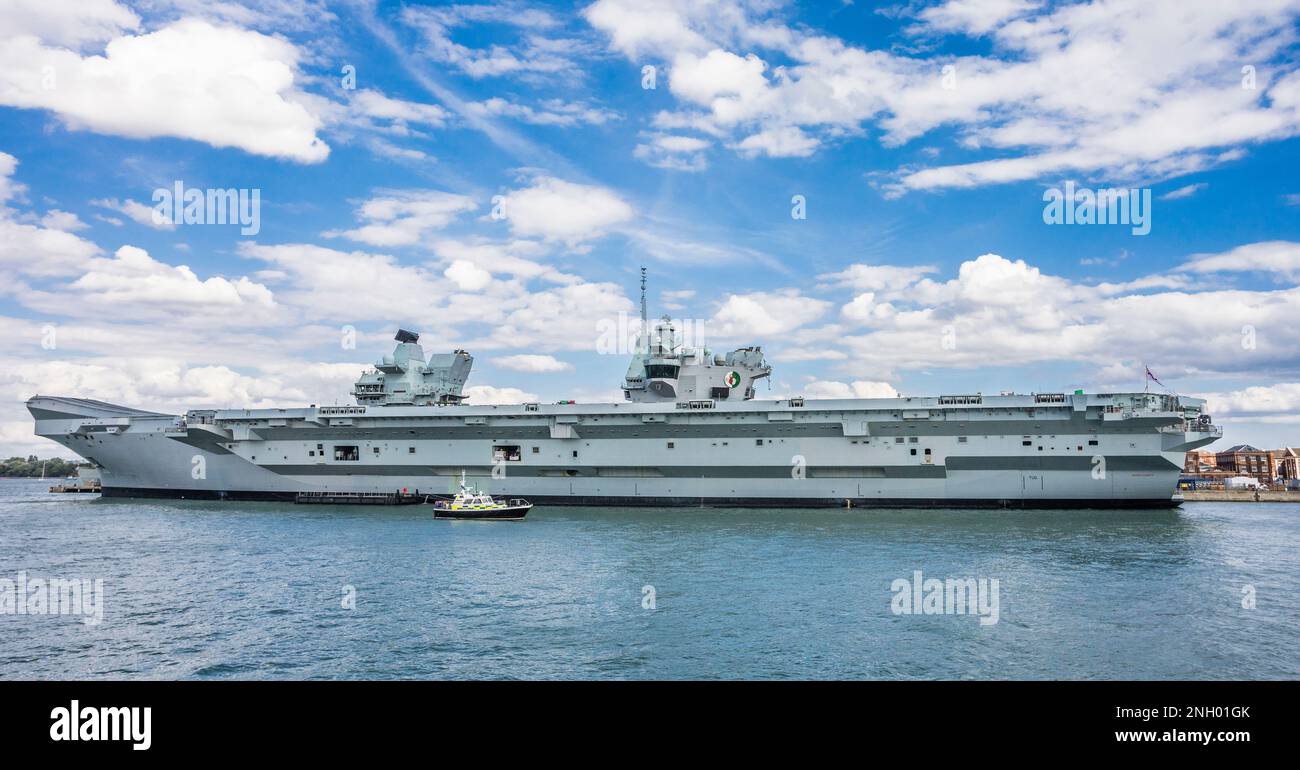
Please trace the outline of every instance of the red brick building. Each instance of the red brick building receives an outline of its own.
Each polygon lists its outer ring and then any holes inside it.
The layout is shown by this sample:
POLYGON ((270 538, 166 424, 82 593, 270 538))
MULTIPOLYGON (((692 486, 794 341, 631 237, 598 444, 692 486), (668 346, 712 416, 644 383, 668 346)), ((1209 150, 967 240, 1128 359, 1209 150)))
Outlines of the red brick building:
POLYGON ((1259 480, 1262 484, 1271 485, 1274 480, 1274 452, 1260 449, 1246 444, 1234 446, 1215 454, 1215 463, 1218 470, 1231 472, 1235 476, 1250 476, 1259 480))
POLYGON ((1273 451, 1274 459, 1274 473, 1276 477, 1291 480, 1300 479, 1300 450, 1293 447, 1286 447, 1273 451))

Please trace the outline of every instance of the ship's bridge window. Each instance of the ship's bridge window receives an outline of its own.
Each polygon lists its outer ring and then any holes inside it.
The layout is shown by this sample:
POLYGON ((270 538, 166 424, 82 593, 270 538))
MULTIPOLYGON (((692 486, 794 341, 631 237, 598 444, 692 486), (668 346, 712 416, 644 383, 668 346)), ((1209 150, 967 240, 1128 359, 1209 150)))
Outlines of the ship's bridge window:
POLYGON ((337 461, 355 461, 359 460, 359 446, 339 446, 337 445, 333 447, 334 451, 334 459, 337 461))
POLYGON ((510 461, 520 461, 522 456, 521 447, 517 445, 497 445, 493 447, 493 462, 510 461))
POLYGON ((656 365, 646 365, 646 374, 648 378, 676 379, 680 368, 676 365, 662 364, 656 365))

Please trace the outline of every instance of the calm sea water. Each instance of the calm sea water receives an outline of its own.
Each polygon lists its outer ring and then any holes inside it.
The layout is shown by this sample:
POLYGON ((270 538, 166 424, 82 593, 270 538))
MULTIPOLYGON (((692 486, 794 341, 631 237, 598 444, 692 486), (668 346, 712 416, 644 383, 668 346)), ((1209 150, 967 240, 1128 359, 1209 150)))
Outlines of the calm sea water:
POLYGON ((356 508, 264 504, 119 501, 47 493, 48 480, 0 480, 0 578, 102 578, 104 622, 90 626, 71 616, 0 615, 0 676, 8 678, 1190 678, 1300 678, 1300 505, 1191 503, 1175 511, 1092 511, 860 510, 848 511, 538 508, 522 523, 435 522, 422 507, 356 508), (891 610, 891 584, 920 570, 926 578, 997 578, 1000 620, 984 626, 972 615, 898 615, 891 610), (1243 608, 1246 586, 1253 587, 1254 609, 1243 608), (342 606, 350 586, 356 607, 342 606))

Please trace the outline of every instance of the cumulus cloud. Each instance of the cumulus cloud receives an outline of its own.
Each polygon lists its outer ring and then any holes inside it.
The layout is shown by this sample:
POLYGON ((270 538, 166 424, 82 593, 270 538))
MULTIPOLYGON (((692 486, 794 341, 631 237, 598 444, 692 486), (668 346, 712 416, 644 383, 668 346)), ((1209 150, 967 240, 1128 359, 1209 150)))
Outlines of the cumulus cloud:
POLYGON ((554 282, 566 283, 578 280, 575 276, 566 275, 539 260, 547 255, 547 247, 539 242, 525 239, 501 241, 479 238, 462 240, 447 238, 434 241, 431 245, 434 254, 452 263, 466 262, 489 273, 509 275, 523 280, 539 278, 554 282))
POLYGON ((527 373, 551 373, 570 370, 574 368, 569 364, 549 355, 529 354, 522 354, 495 358, 493 363, 504 368, 527 373))
POLYGON ((1286 417, 1292 419, 1300 419, 1300 383, 1278 383, 1271 385, 1253 386, 1237 390, 1204 394, 1207 401, 1207 410, 1217 417, 1234 418, 1271 418, 1286 417))
POLYGON ((1194 255, 1179 269, 1197 273, 1230 272, 1270 272, 1292 279, 1300 279, 1300 243, 1288 241, 1269 241, 1242 245, 1223 253, 1194 255))
POLYGON ((820 275, 818 279, 863 291, 873 291, 894 290, 911 285, 926 275, 937 272, 937 268, 929 265, 907 266, 873 265, 854 263, 842 271, 820 275))
POLYGON ((899 394, 893 386, 886 382, 868 381, 859 380, 848 383, 833 381, 819 381, 812 381, 803 387, 803 394, 809 398, 820 399, 879 398, 897 398, 899 394))
POLYGON ((112 0, 10 0, 0 7, 0 30, 4 30, 7 36, 29 35, 58 46, 76 50, 86 44, 106 41, 126 31, 139 29, 140 18, 127 7, 112 0))
POLYGON ((1150 276, 1121 284, 1087 284, 1048 274, 1025 261, 988 254, 963 262, 952 280, 922 278, 891 295, 887 310, 878 310, 879 297, 856 297, 840 313, 849 328, 825 331, 848 356, 841 370, 877 374, 934 367, 969 368, 1054 361, 1093 364, 1099 367, 1141 359, 1166 371, 1231 372, 1246 366, 1255 369, 1295 367, 1300 362, 1282 334, 1278 334, 1300 310, 1300 288, 1264 291, 1222 289, 1196 290, 1179 277, 1150 276), (1243 344, 1244 329, 1254 330, 1249 348, 1243 344), (1196 339, 1199 343, 1189 350, 1186 339, 1196 339))
POLYGON ((1036 0, 949 0, 922 10, 918 17, 930 28, 939 31, 968 33, 977 36, 983 35, 1040 6, 1036 0))
POLYGON ((489 385, 470 385, 465 388, 467 402, 474 405, 508 405, 539 401, 538 395, 513 387, 497 387, 489 385))
POLYGON ((467 291, 478 291, 489 285, 493 279, 490 272, 467 260, 455 260, 444 270, 444 275, 451 280, 461 289, 467 291))
POLYGON ((324 237, 341 237, 375 246, 405 246, 417 243, 429 232, 446 226, 459 214, 475 210, 477 206, 469 196, 433 190, 396 190, 380 192, 379 196, 365 201, 358 210, 358 217, 364 224, 357 228, 343 231, 335 230, 325 232, 324 237))
POLYGON ((55 4, 33 31, 54 35, 49 42, 21 27, 0 31, 0 105, 51 111, 70 129, 134 138, 177 137, 305 163, 323 162, 330 150, 316 134, 323 121, 301 104, 295 82, 300 55, 296 47, 283 39, 232 26, 216 25, 200 19, 183 19, 152 32, 115 36, 104 45, 102 54, 85 55, 56 44, 72 38, 83 41, 137 26, 132 15, 114 15, 102 1, 93 5, 99 14, 89 25, 69 25, 65 18, 79 14, 81 9, 55 4))
POLYGON ((634 150, 634 156, 652 166, 660 168, 683 171, 703 171, 709 166, 705 152, 713 143, 709 140, 694 136, 671 134, 654 134, 638 144, 634 150))
MULTIPOLYGON (((8 204, 26 188, 14 179, 19 164, 17 158, 7 153, 0 152, 0 268, 14 275, 51 276, 74 274, 90 259, 100 253, 99 246, 70 232, 82 228, 75 216, 71 222, 66 216, 45 216, 39 226, 20 221, 8 204)), ((3 288, 13 290, 19 288, 11 285, 3 288)))
POLYGON ((539 176, 534 178, 528 187, 511 191, 502 197, 501 208, 512 232, 521 236, 533 236, 575 245, 601 236, 611 227, 630 221, 634 214, 632 207, 611 189, 599 186, 578 184, 553 177, 539 176))
POLYGON ((635 0, 598 0, 584 11, 587 20, 608 38, 610 46, 636 63, 651 55, 670 61, 670 89, 679 107, 655 120, 657 127, 688 126, 722 139, 741 155, 805 157, 832 140, 876 130, 884 143, 897 146, 944 126, 952 126, 963 150, 995 156, 953 165, 900 167, 883 186, 887 194, 1024 181, 1059 173, 1086 172, 1129 178, 1164 179, 1239 158, 1244 146, 1293 136, 1300 131, 1300 72, 1284 54, 1295 34, 1277 33, 1300 14, 1296 0, 1252 0, 1231 4, 1136 0, 1064 5, 1012 0, 954 0, 925 8, 909 31, 921 36, 939 33, 989 38, 989 54, 929 58, 850 44, 839 38, 785 23, 782 5, 724 0, 708 3, 667 0, 650 8, 635 0), (1256 87, 1243 87, 1237 65, 1226 62, 1253 62, 1258 68, 1256 87))
POLYGON ((425 328, 432 328, 441 300, 457 291, 455 284, 440 273, 423 266, 404 265, 392 255, 331 249, 311 244, 268 244, 245 243, 239 248, 245 256, 266 262, 276 273, 277 296, 310 318, 351 321, 373 320, 382 322, 411 321, 425 328))
POLYGON ((186 318, 190 322, 219 317, 223 325, 240 325, 272 322, 277 308, 272 292, 264 285, 242 276, 234 279, 217 276, 201 279, 188 265, 173 266, 154 259, 145 250, 132 246, 121 246, 111 258, 96 257, 85 260, 80 266, 81 276, 66 285, 54 288, 30 288, 19 297, 25 306, 45 312, 77 317, 100 317, 107 315, 121 319, 144 320, 186 318))
POLYGON ((717 311, 707 324, 709 338, 764 340, 779 336, 812 322, 822 316, 830 305, 827 301, 801 295, 795 289, 775 292, 758 292, 740 295, 733 294, 726 297, 717 311))

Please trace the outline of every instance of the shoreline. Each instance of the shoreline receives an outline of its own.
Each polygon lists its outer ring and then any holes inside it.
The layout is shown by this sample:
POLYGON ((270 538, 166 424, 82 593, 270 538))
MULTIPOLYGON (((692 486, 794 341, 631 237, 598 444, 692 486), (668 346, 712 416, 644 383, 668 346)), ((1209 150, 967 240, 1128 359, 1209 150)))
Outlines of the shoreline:
POLYGON ((1252 490, 1180 490, 1179 494, 1183 496, 1184 502, 1277 502, 1300 503, 1300 491, 1284 491, 1280 490, 1260 491, 1256 500, 1256 492, 1252 490))

